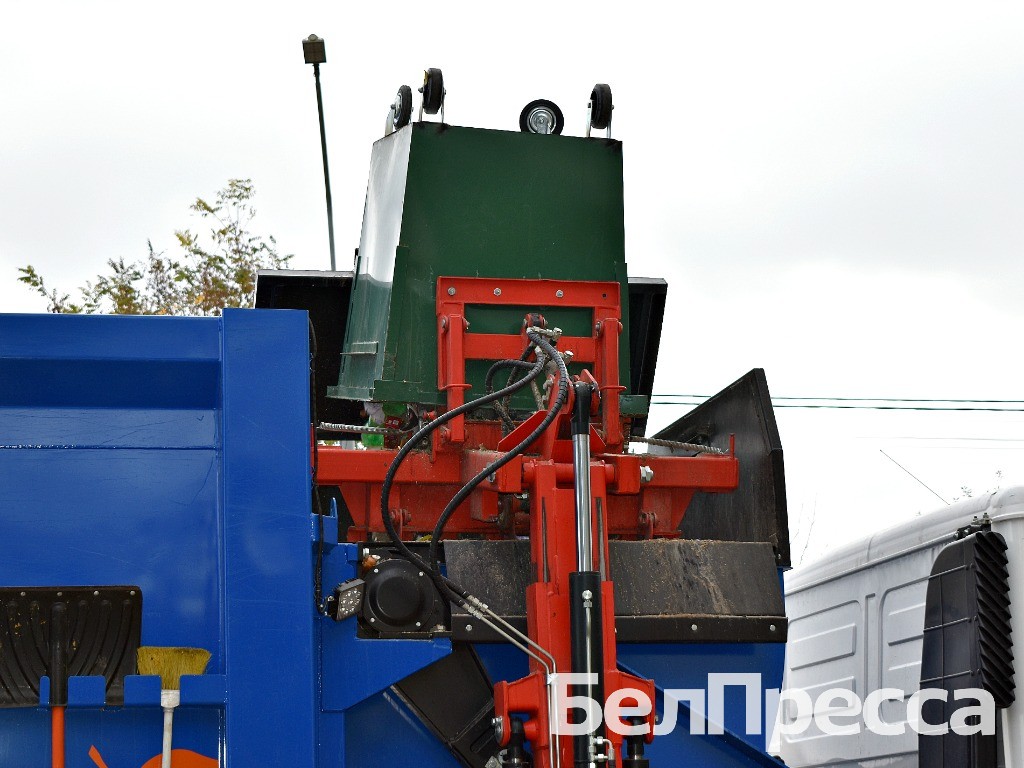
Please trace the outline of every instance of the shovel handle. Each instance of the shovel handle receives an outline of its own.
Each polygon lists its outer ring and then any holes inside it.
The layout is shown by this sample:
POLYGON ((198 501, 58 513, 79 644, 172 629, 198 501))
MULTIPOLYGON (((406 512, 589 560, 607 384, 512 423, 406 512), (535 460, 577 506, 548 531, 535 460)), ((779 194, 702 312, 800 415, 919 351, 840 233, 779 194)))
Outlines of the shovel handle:
POLYGON ((52 768, 65 768, 65 708, 62 706, 53 706, 51 709, 51 760, 52 768))

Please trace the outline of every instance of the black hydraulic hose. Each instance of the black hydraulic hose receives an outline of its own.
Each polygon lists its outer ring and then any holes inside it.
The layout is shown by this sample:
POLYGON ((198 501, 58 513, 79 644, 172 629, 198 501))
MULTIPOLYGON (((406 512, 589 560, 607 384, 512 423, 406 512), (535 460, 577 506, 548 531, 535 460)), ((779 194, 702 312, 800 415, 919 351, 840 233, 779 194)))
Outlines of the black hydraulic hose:
MULTIPOLYGON (((493 379, 498 370, 508 367, 509 368, 532 369, 536 363, 531 363, 525 360, 531 350, 528 349, 524 354, 523 358, 516 360, 508 359, 495 362, 490 368, 485 378, 485 392, 489 394, 493 391, 493 379)), ((506 385, 507 387, 514 382, 510 381, 506 385)))
MULTIPOLYGON (((430 565, 435 574, 440 574, 438 557, 445 526, 457 507, 468 497, 479 483, 528 449, 550 425, 564 405, 568 397, 569 375, 563 359, 554 347, 540 334, 528 330, 527 334, 531 341, 539 346, 557 364, 559 371, 558 391, 554 402, 542 421, 526 438, 507 453, 487 466, 465 485, 448 504, 436 523, 432 534, 430 548, 430 565)), ((531 378, 529 376, 515 383, 520 386, 531 378)))
MULTIPOLYGON (((399 451, 391 463, 384 479, 381 495, 381 515, 383 524, 392 542, 403 557, 419 567, 430 576, 441 593, 449 595, 461 603, 469 594, 430 567, 426 562, 408 547, 399 535, 389 512, 389 502, 390 492, 401 463, 415 447, 433 431, 457 416, 505 396, 527 385, 543 372, 543 360, 532 364, 528 375, 512 385, 464 404, 441 415, 419 429, 399 451)), ((491 367, 496 370, 497 363, 491 367)), ((493 378, 493 373, 489 371, 489 375, 493 378)))

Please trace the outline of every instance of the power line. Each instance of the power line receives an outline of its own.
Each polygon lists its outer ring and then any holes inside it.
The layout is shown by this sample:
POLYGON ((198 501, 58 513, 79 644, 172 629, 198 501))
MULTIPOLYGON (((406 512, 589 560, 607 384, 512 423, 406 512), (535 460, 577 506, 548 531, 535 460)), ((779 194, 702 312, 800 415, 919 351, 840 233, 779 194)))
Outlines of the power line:
MULTIPOLYGON (((848 402, 879 402, 902 403, 965 403, 988 404, 1024 404, 1024 400, 994 399, 967 399, 945 398, 899 398, 877 397, 839 397, 825 396, 821 397, 799 396, 772 396, 771 400, 796 401, 825 401, 848 402)), ((679 398, 705 400, 714 395, 689 394, 655 393, 651 398, 679 398)))
MULTIPOLYGON (((970 407, 924 407, 902 406, 880 406, 829 404, 817 404, 773 403, 774 408, 832 409, 849 410, 903 411, 944 412, 1011 412, 1024 413, 1024 408, 970 407)), ((699 402, 666 401, 652 400, 651 405, 673 405, 696 406, 703 404, 699 402)))
MULTIPOLYGON (((864 398, 836 397, 832 398, 792 397, 780 397, 771 397, 774 408, 785 408, 860 410, 923 411, 948 412, 1024 412, 1024 401, 1013 400, 950 399, 952 400, 899 398, 864 398), (952 403, 957 405, 929 405, 934 403, 952 403), (909 403, 922 403, 926 405, 909 405, 909 403), (1000 407, 1019 405, 1022 407, 1000 407)), ((654 394, 651 401, 651 405, 671 405, 694 406, 700 405, 711 397, 702 395, 690 395, 654 394)))

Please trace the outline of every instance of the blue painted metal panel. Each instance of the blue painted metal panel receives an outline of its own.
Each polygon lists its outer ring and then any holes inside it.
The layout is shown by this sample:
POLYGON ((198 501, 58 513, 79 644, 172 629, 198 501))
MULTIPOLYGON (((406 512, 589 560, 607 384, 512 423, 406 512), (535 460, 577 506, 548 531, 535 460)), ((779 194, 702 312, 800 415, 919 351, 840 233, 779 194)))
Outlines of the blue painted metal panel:
MULTIPOLYGON (((138 584, 143 592, 143 644, 205 647, 213 653, 207 676, 182 681, 182 705, 175 717, 175 746, 235 765, 285 764, 314 765, 316 681, 314 659, 309 503, 307 318, 304 313, 237 310, 215 319, 0 315, 0 585, 138 584)), ((129 677, 124 708, 97 709, 97 690, 86 681, 70 681, 66 763, 71 768, 96 768, 88 750, 94 745, 109 767, 140 766, 160 752, 162 726, 157 679, 129 677)), ((49 718, 45 709, 0 710, 0 765, 49 766, 49 718)))
MULTIPOLYGON (((708 674, 757 674, 761 676, 760 700, 763 707, 765 689, 781 687, 784 658, 784 644, 723 643, 719 644, 625 644, 619 647, 620 667, 637 675, 655 680, 658 690, 657 709, 660 721, 664 714, 663 692, 668 689, 708 689, 708 674)), ((721 768, 725 766, 779 766, 778 762, 764 752, 768 736, 763 708, 761 716, 761 733, 746 733, 747 704, 743 689, 729 686, 725 691, 723 734, 708 733, 696 735, 689 734, 689 709, 681 704, 675 731, 657 736, 646 752, 654 764, 673 763, 685 757, 688 768, 721 768)))
POLYGON ((311 484, 309 447, 308 320, 305 312, 225 310, 223 321, 223 499, 224 595, 227 690, 227 765, 313 765, 316 748, 316 691, 313 626, 313 564, 309 522, 311 484))

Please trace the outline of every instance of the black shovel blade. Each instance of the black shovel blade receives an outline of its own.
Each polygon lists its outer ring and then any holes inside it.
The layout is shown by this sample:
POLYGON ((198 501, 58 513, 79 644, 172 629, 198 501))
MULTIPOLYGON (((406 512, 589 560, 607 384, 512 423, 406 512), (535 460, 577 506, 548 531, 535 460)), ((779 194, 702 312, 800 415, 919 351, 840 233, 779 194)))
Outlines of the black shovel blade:
POLYGON ((141 634, 142 594, 138 586, 77 586, 73 587, 0 587, 0 708, 39 706, 40 679, 45 675, 50 678, 51 706, 64 706, 67 702, 67 677, 72 676, 103 676, 106 680, 106 703, 114 705, 123 703, 125 676, 137 672, 137 655, 141 634))

